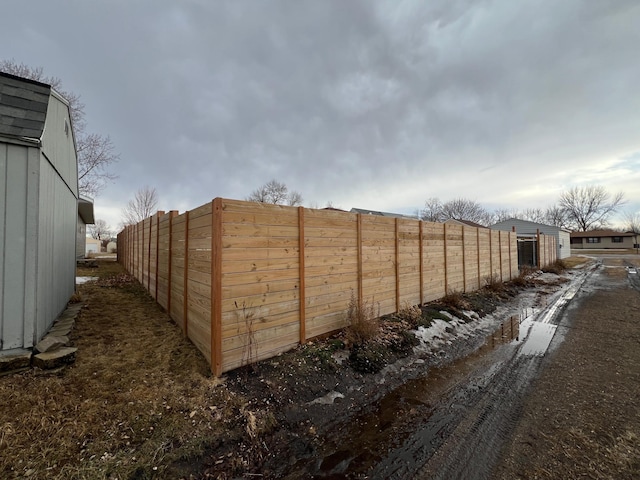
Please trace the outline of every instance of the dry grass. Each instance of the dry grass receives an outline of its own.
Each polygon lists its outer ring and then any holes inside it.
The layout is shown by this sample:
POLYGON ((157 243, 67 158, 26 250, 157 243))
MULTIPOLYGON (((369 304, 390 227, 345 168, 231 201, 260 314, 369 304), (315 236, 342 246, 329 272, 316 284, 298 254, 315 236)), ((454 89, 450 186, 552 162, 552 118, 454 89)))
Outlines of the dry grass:
MULTIPOLYGON (((182 337, 181 331, 159 308, 140 286, 122 273, 121 267, 113 262, 101 262, 100 268, 87 270, 101 280, 78 286, 85 303, 72 334, 72 342, 79 348, 76 363, 62 371, 47 374, 34 370, 0 378, 0 478, 90 479, 113 478, 174 478, 179 476, 173 469, 176 462, 197 458, 205 448, 233 430, 251 424, 251 412, 246 409, 244 399, 228 391, 221 381, 210 376, 208 364, 192 344, 182 337)), ((247 427, 249 436, 260 430, 259 425, 247 427)))
POLYGON ((577 268, 575 267, 582 266, 592 260, 587 257, 581 256, 572 256, 562 260, 565 264, 567 269, 577 268))
POLYGON ((464 310, 469 308, 469 304, 462 292, 458 291, 450 290, 444 297, 438 301, 438 303, 450 308, 457 310, 464 310))
POLYGON ((349 324, 345 331, 345 337, 350 344, 357 345, 363 344, 376 337, 380 330, 378 318, 379 314, 376 310, 375 305, 364 300, 361 306, 352 291, 347 313, 347 320, 349 324))
POLYGON ((563 260, 559 259, 556 260, 556 261, 542 268, 542 271, 546 273, 561 274, 567 270, 567 265, 563 260))

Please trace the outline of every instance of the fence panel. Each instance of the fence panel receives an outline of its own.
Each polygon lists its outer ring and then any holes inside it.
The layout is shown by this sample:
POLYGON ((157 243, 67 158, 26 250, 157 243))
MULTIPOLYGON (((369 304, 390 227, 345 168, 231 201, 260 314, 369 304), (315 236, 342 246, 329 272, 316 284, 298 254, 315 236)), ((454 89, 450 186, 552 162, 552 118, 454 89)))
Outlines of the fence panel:
POLYGON ((271 357, 296 345, 300 339, 300 310, 299 239, 298 208, 224 200, 222 206, 222 264, 221 268, 222 288, 221 310, 222 354, 225 370, 235 368, 244 364, 271 357))
MULTIPOLYGON (((452 291, 470 291, 483 286, 491 275, 505 281, 517 275, 517 234, 452 224, 443 224, 326 210, 316 210, 219 199, 182 214, 161 212, 135 225, 128 226, 118 237, 122 247, 118 259, 149 291, 211 363, 213 372, 219 374, 247 363, 270 357, 293 347, 301 341, 345 327, 350 302, 371 304, 380 315, 391 313, 407 304, 413 305, 438 299, 452 291)), ((542 266, 556 261, 555 238, 540 235, 539 254, 542 266)))
POLYGON ((423 226, 423 256, 424 268, 423 266, 424 301, 428 302, 443 297, 446 293, 445 245, 444 236, 444 224, 439 223, 425 222, 423 226))
POLYGON ((344 212, 304 209, 304 267, 306 338, 311 338, 346 326, 346 314, 351 298, 358 299, 359 258, 358 239, 358 216, 353 214, 344 212))
POLYGON ((412 220, 398 219, 398 253, 397 257, 399 265, 398 270, 398 280, 399 284, 398 289, 399 295, 398 302, 400 307, 416 305, 422 303, 421 296, 421 276, 420 259, 421 251, 420 222, 412 220))
POLYGON ((396 223, 394 218, 371 215, 361 215, 361 243, 362 267, 361 276, 363 300, 373 306, 380 315, 396 312, 396 237, 395 233, 396 223))

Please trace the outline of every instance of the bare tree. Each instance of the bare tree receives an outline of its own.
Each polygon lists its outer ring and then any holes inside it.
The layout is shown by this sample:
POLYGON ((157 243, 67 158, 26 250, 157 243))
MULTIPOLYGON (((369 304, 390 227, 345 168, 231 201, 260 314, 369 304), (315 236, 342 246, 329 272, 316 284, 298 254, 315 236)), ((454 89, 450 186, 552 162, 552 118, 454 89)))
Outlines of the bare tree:
POLYGON ((297 206, 302 204, 303 199, 300 193, 296 191, 289 191, 288 187, 283 183, 279 182, 274 179, 261 186, 252 192, 245 200, 263 203, 277 204, 282 205, 297 206))
POLYGON ((552 206, 545 209, 544 222, 546 224, 562 228, 567 228, 567 215, 564 209, 558 206, 552 206))
POLYGON ((625 231, 631 232, 635 234, 634 241, 634 245, 637 254, 640 250, 638 247, 638 235, 640 235, 640 212, 626 212, 622 215, 625 223, 625 231))
POLYGON ((156 210, 158 199, 156 189, 145 186, 136 192, 134 199, 130 200, 122 212, 124 225, 134 225, 154 214, 156 210))
POLYGON ((105 240, 109 240, 113 231, 110 225, 108 225, 106 221, 102 219, 97 219, 93 225, 88 226, 92 238, 102 241, 105 240))
POLYGON ((452 219, 461 220, 468 220, 483 225, 489 225, 491 222, 491 214, 476 201, 460 198, 459 198, 448 201, 442 205, 442 220, 452 219))
POLYGON ((441 201, 436 197, 431 197, 425 201, 425 206, 423 210, 419 212, 419 218, 422 220, 432 222, 438 222, 442 221, 442 215, 443 206, 441 201))
POLYGON ((624 197, 624 193, 620 192, 612 196, 601 186, 586 186, 582 187, 574 187, 560 195, 559 206, 566 214, 568 226, 579 231, 587 231, 596 228, 605 227, 608 223, 608 218, 617 211, 617 209, 625 203, 624 197))
POLYGON ((84 109, 84 104, 80 101, 80 96, 63 89, 61 80, 55 77, 46 76, 40 66, 35 68, 13 60, 0 60, 0 71, 25 78, 49 84, 69 102, 71 118, 76 144, 78 159, 78 181, 80 194, 92 197, 97 196, 107 183, 118 177, 108 170, 120 157, 116 152, 110 137, 87 132, 84 109))
POLYGON ((625 230, 636 234, 640 234, 640 212, 624 212, 623 214, 624 226, 625 230))

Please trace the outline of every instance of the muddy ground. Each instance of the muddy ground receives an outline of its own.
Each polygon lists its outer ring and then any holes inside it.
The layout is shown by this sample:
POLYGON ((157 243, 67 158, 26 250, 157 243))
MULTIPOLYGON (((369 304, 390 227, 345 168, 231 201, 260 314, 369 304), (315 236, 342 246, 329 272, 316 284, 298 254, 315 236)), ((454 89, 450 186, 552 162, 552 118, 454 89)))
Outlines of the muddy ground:
POLYGON ((353 337, 342 335, 308 343, 289 353, 215 379, 209 375, 206 362, 141 288, 114 263, 103 263, 97 271, 80 271, 100 278, 78 288, 85 304, 71 339, 80 350, 75 365, 53 373, 32 371, 0 379, 0 477, 13 478, 432 478, 578 478, 578 461, 593 478, 631 478, 638 470, 638 292, 628 288, 624 269, 602 269, 597 282, 585 287, 573 303, 596 309, 591 324, 572 317, 575 307, 556 320, 560 325, 549 353, 527 360, 531 374, 515 375, 521 370, 509 368, 521 343, 517 330, 506 334, 504 324, 542 310, 582 269, 562 275, 540 274, 526 285, 512 285, 423 309, 419 318, 408 314, 401 318, 387 318, 374 348, 354 348, 353 337), (478 449, 469 432, 476 432, 488 450, 478 449), (615 305, 615 315, 606 315, 608 304, 615 305), (461 455, 460 445, 475 455, 461 455), (621 335, 603 335, 613 329, 621 335), (482 467, 479 457, 488 459, 482 467))

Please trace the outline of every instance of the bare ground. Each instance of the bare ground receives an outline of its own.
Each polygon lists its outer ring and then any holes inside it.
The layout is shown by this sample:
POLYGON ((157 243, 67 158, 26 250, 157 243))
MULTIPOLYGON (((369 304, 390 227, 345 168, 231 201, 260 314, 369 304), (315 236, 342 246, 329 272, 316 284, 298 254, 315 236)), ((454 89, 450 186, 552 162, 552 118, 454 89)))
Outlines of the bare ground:
MULTIPOLYGON (((255 367, 239 369, 218 380, 210 376, 207 363, 140 286, 113 263, 101 262, 101 268, 79 273, 100 276, 100 280, 79 287, 85 304, 71 338, 79 350, 75 365, 50 374, 36 370, 0 378, 0 477, 9 478, 280 478, 302 471, 322 454, 327 439, 380 402, 385 395, 402 384, 475 351, 483 342, 482 336, 468 338, 422 356, 412 367, 386 373, 367 372, 369 363, 402 362, 412 348, 399 325, 423 320, 394 318, 383 330, 384 354, 378 348, 348 359, 348 337, 335 337, 308 344, 255 367), (344 398, 336 397, 326 404, 312 403, 334 392, 346 392, 344 398)), ((542 376, 535 393, 547 387, 556 397, 566 384, 575 396, 551 422, 576 421, 565 445, 584 437, 580 452, 594 459, 617 456, 623 460, 611 460, 623 477, 637 471, 637 414, 638 358, 637 323, 630 322, 625 336, 613 336, 628 347, 606 345, 609 359, 601 369, 572 386, 582 375, 565 378, 555 374, 546 387, 542 376), (592 419, 575 415, 577 406, 604 405, 626 426, 594 435, 584 429, 592 419), (589 390, 613 372, 619 373, 614 390, 589 390), (620 362, 611 352, 625 352, 620 362)), ((565 461, 566 470, 550 470, 544 456, 552 458, 565 429, 548 430, 548 419, 539 410, 549 408, 547 391, 537 403, 527 404, 514 439, 497 471, 500 478, 572 478, 571 462, 565 461), (551 435, 543 441, 531 442, 531 435, 541 438, 551 435)), ((466 307, 488 312, 513 298, 519 289, 512 287, 508 291, 489 292, 466 299, 466 307)), ((584 356, 581 364, 574 358, 559 371, 563 374, 571 366, 591 364, 588 350, 605 336, 596 335, 576 350, 584 356)), ((420 415, 420 408, 406 408, 407 418, 420 415)), ((570 459, 576 456, 567 447, 560 452, 570 459)), ((554 291, 552 285, 537 285, 537 290, 554 291)), ((432 312, 451 306, 439 305, 432 312)), ((551 358, 560 358, 562 348, 551 358)), ((637 317, 638 303, 632 304, 637 317)))
POLYGON ((570 308, 561 327, 567 337, 546 359, 543 371, 527 397, 520 420, 495 472, 495 478, 506 479, 575 479, 579 478, 620 479, 640 478, 640 293, 637 288, 637 276, 629 275, 636 288, 632 289, 624 265, 640 265, 639 260, 604 258, 605 267, 595 288, 570 308))

